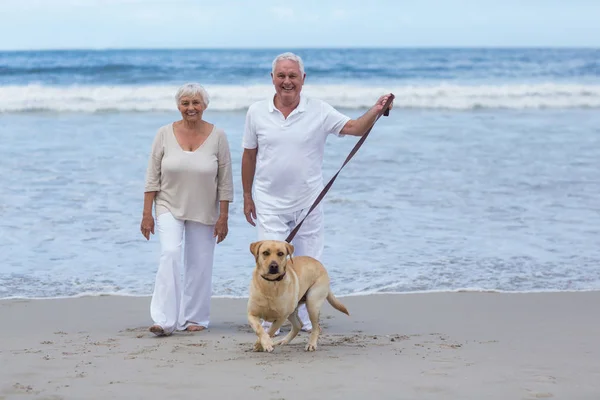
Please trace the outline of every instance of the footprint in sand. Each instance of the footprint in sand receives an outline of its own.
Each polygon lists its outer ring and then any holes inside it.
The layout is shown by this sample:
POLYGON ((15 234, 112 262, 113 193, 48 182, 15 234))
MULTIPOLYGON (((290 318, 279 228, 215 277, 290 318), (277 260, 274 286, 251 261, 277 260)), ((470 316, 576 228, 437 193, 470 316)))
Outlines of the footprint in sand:
POLYGON ((159 345, 151 346, 147 346, 139 350, 130 353, 124 358, 129 359, 134 359, 138 356, 144 355, 150 353, 157 351, 160 347, 160 343, 159 345))
POLYGON ((28 394, 32 394, 36 395, 42 392, 34 389, 31 385, 26 385, 16 382, 18 383, 13 384, 12 388, 14 389, 14 394, 20 394, 18 395, 28 394))
POLYGON ((33 391, 33 387, 30 385, 24 385, 19 383, 15 383, 13 386, 13 388, 19 391, 30 393, 33 391))
POLYGON ((442 343, 444 344, 439 344, 439 347, 444 348, 457 349, 463 347, 461 346, 463 345, 454 343, 455 344, 449 343, 442 343))

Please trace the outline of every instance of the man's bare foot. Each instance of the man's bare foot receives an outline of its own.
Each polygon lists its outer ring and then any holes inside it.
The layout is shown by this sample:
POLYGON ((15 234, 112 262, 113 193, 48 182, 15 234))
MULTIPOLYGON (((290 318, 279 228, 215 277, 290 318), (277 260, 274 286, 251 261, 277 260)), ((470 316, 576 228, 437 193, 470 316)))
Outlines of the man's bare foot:
POLYGON ((149 328, 149 331, 153 333, 157 336, 169 336, 161 326, 157 325, 154 325, 149 328))
POLYGON ((191 332, 197 332, 205 330, 205 328, 204 326, 196 325, 189 325, 186 329, 186 331, 191 332))

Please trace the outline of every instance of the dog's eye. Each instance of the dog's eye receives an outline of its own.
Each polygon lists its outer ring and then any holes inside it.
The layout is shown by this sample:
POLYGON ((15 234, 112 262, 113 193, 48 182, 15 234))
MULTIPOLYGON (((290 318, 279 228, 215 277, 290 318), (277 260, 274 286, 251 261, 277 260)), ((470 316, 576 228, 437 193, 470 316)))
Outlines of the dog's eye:
POLYGON ((262 256, 266 256, 265 257, 270 255, 270 252, 269 251, 264 251, 262 254, 264 255, 262 256))
POLYGON ((283 257, 284 255, 284 253, 280 251, 276 254, 280 257, 283 257))

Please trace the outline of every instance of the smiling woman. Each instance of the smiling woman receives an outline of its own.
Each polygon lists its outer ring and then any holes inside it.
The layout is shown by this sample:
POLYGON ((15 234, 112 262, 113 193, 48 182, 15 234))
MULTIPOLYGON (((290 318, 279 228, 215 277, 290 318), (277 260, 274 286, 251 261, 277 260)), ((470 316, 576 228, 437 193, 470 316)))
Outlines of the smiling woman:
POLYGON ((195 84, 186 84, 179 89, 176 95, 176 99, 178 104, 178 109, 182 115, 183 119, 174 123, 173 126, 174 135, 181 148, 185 151, 195 151, 201 146, 211 133, 214 126, 207 122, 202 120, 203 111, 208 107, 209 101, 208 95, 203 87, 195 84))
POLYGON ((208 327, 212 289, 212 272, 215 241, 219 243, 227 237, 229 204, 233 199, 233 185, 230 155, 228 141, 224 131, 201 119, 210 99, 204 88, 197 84, 186 84, 177 91, 176 100, 182 119, 159 129, 153 143, 147 170, 141 232, 147 240, 154 231, 154 219, 151 207, 154 203, 161 248, 161 255, 151 305, 151 314, 154 324, 149 330, 158 335, 169 335, 175 330, 199 331, 208 327), (183 250, 183 263, 184 283, 180 282, 183 250))

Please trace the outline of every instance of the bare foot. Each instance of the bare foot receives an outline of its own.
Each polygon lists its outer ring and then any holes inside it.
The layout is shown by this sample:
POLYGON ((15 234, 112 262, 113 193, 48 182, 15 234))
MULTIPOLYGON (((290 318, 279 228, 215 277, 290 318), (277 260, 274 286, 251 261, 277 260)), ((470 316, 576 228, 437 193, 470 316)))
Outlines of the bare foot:
POLYGON ((154 325, 149 328, 149 331, 153 333, 158 336, 168 336, 168 335, 161 326, 157 325, 154 325))
POLYGON ((194 325, 189 325, 186 329, 186 331, 191 332, 197 332, 202 331, 206 329, 204 326, 194 325))

